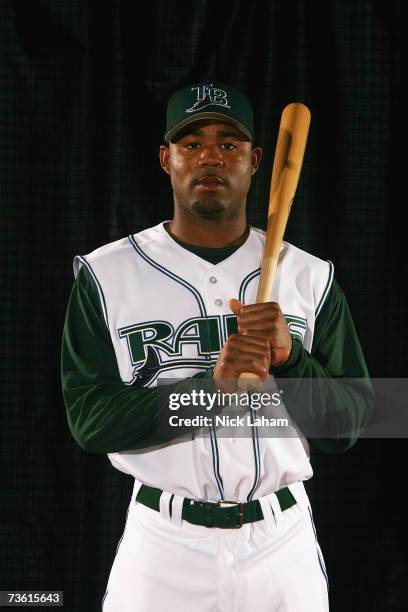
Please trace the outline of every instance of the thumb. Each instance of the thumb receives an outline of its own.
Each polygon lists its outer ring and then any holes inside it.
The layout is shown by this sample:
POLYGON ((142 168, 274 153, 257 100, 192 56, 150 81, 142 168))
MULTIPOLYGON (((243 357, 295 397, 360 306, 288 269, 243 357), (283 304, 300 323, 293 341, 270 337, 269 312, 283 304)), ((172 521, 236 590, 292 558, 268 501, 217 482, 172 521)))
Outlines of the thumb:
POLYGON ((270 362, 272 366, 279 366, 285 364, 289 358, 291 352, 290 348, 282 347, 278 347, 276 348, 271 348, 270 352, 271 356, 271 360, 270 362))
POLYGON ((238 299, 234 298, 233 298, 229 300, 229 305, 231 309, 236 316, 239 316, 241 309, 244 305, 238 299))

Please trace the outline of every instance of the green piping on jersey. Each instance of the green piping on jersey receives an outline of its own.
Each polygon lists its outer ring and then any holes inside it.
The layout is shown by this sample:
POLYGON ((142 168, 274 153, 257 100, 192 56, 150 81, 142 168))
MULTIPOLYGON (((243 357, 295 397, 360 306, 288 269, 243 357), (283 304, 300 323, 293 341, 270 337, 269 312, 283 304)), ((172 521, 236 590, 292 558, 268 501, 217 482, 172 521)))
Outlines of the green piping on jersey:
POLYGON ((328 261, 328 263, 330 267, 329 272, 329 276, 327 284, 324 292, 323 293, 322 297, 317 307, 315 315, 317 317, 320 312, 329 292, 333 280, 334 274, 334 267, 332 263, 333 262, 328 261))
POLYGON ((239 291, 239 298, 240 302, 245 304, 245 293, 248 285, 255 277, 260 275, 261 269, 262 268, 258 268, 250 273, 245 277, 241 283, 239 291))
POLYGON ((76 256, 74 261, 80 261, 86 268, 88 270, 97 290, 98 295, 102 311, 107 328, 109 329, 109 324, 106 303, 102 288, 92 268, 87 260, 82 256, 76 256))

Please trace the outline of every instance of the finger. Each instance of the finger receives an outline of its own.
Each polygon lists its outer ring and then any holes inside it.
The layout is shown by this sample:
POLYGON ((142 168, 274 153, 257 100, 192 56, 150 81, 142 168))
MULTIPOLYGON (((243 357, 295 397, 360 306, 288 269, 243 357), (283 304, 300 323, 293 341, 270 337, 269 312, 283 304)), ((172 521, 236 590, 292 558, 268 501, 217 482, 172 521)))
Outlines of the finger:
POLYGON ((231 298, 229 301, 229 305, 231 309, 236 316, 239 316, 240 313, 243 306, 243 305, 239 300, 235 298, 231 298))
POLYGON ((229 339, 227 344, 227 348, 235 348, 239 350, 245 350, 246 347, 253 347, 253 349, 257 349, 263 351, 268 351, 270 347, 270 342, 266 338, 261 336, 248 334, 244 336, 245 335, 233 334, 229 339))
POLYGON ((269 360, 266 358, 260 359, 248 354, 246 355, 240 355, 239 359, 227 358, 221 362, 221 367, 226 371, 232 372, 234 377, 239 377, 239 375, 245 372, 250 372, 258 375, 263 378, 267 377, 269 369, 269 360))
POLYGON ((258 331, 262 329, 270 330, 275 329, 280 326, 286 326, 286 322, 282 317, 281 313, 269 313, 258 316, 249 316, 245 317, 241 316, 237 317, 237 325, 238 333, 248 333, 251 328, 258 331))
POLYGON ((258 321, 249 321, 246 323, 238 323, 238 333, 240 334, 251 335, 255 337, 259 337, 263 332, 265 336, 269 338, 272 334, 277 334, 282 333, 281 324, 277 320, 267 321, 265 319, 258 321))
POLYGON ((242 304, 242 309, 241 314, 253 313, 271 310, 281 310, 279 304, 276 302, 265 302, 263 303, 254 304, 246 305, 242 304))
POLYGON ((232 356, 235 358, 243 357, 247 354, 252 356, 264 358, 265 357, 270 358, 270 343, 264 338, 252 336, 239 336, 237 335, 226 344, 223 350, 223 355, 232 356))
POLYGON ((233 350, 224 354, 221 362, 231 364, 235 364, 241 361, 248 360, 255 360, 264 363, 269 363, 270 359, 270 351, 266 352, 261 352, 254 350, 248 349, 250 350, 243 350, 237 351, 233 350))
POLYGON ((248 327, 251 323, 258 324, 264 322, 275 322, 284 317, 283 316, 279 308, 271 307, 272 308, 265 309, 258 311, 245 312, 242 308, 241 313, 237 318, 238 326, 244 327, 242 326, 248 327))

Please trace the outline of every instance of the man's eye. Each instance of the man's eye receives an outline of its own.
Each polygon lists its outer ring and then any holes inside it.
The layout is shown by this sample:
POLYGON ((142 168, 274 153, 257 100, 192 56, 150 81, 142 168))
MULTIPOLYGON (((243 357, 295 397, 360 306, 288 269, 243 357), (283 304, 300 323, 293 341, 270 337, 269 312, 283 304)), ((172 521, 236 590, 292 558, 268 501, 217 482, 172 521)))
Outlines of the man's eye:
POLYGON ((235 145, 231 143, 224 143, 221 145, 224 149, 229 150, 231 150, 236 149, 236 145, 235 145))
POLYGON ((185 145, 185 148, 190 149, 197 149, 200 145, 200 144, 196 142, 191 142, 193 143, 187 143, 189 144, 185 145))

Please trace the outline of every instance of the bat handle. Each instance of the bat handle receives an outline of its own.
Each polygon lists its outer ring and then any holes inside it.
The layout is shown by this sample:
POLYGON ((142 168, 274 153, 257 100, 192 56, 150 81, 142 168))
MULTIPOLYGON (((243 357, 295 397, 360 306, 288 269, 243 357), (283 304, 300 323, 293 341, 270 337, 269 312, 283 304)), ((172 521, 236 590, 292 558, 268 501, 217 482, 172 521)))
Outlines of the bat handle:
POLYGON ((248 372, 249 373, 242 373, 238 380, 238 385, 239 389, 246 391, 250 391, 256 389, 261 381, 260 377, 256 374, 248 372))
MULTIPOLYGON (((263 303, 267 302, 271 294, 273 281, 278 261, 281 238, 279 235, 275 240, 275 244, 272 243, 269 250, 273 253, 269 256, 264 258, 260 278, 256 299, 256 303, 263 303)), ((246 372, 241 374, 238 380, 238 386, 240 390, 248 391, 256 389, 259 385, 261 380, 259 376, 250 372, 246 372)))

